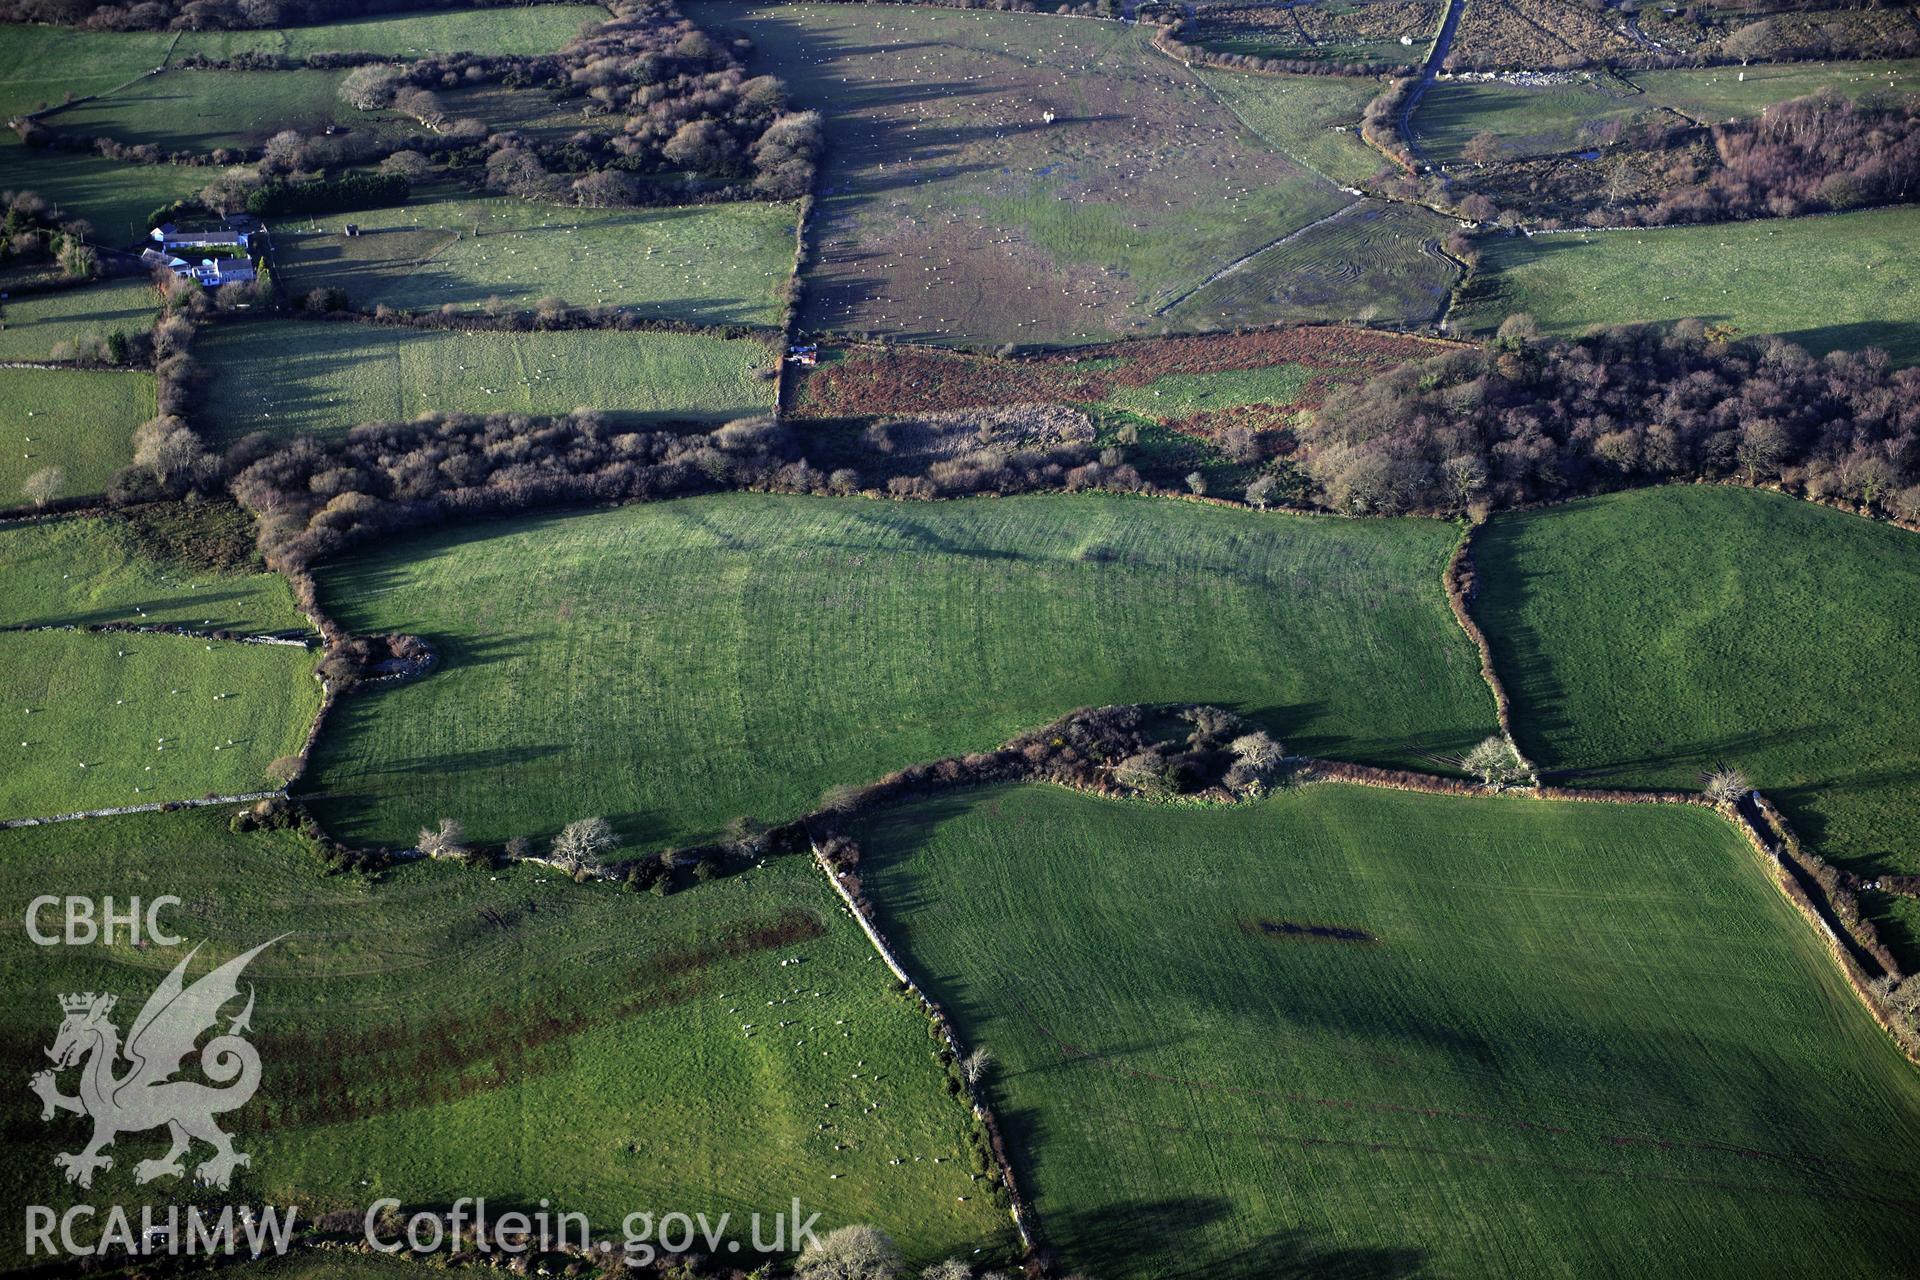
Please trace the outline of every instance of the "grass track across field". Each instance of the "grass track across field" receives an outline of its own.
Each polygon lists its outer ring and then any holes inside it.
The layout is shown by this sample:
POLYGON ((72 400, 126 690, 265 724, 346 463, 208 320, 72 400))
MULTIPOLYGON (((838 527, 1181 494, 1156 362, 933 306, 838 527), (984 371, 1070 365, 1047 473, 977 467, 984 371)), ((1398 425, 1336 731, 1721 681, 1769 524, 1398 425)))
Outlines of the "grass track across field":
MULTIPOLYGON (((33 947, 17 922, 40 894, 183 899, 160 919, 201 951, 193 972, 286 933, 250 965, 244 982, 257 993, 249 1034, 264 1064, 259 1093, 224 1124, 253 1159, 219 1203, 299 1205, 303 1217, 392 1197, 419 1207, 484 1196, 494 1214, 548 1200, 617 1238, 629 1212, 730 1214, 743 1242, 750 1212, 788 1211, 797 1196, 825 1230, 851 1221, 881 1224, 920 1262, 1006 1246, 1007 1220, 970 1177, 969 1112, 947 1094, 924 1016, 904 998, 808 858, 792 857, 659 899, 531 868, 482 871, 455 864, 405 864, 375 879, 331 872, 295 834, 229 835, 225 810, 207 809, 0 832, 0 901, 17 923, 0 938, 6 1064, 23 1079, 58 1027, 60 991, 116 991, 122 1032, 185 948, 33 947)), ((83 1141, 84 1121, 45 1123, 23 1106, 9 1120, 0 1187, 11 1203, 63 1206, 90 1195, 65 1184, 51 1157, 83 1141)), ((111 1191, 137 1221, 142 1196, 171 1202, 188 1190, 175 1184, 134 1185, 132 1164, 165 1149, 162 1133, 120 1134, 111 1191)))
POLYGON ((0 508, 26 503, 20 489, 29 477, 50 466, 59 467, 64 478, 56 498, 102 494, 115 471, 133 462, 133 429, 156 413, 153 377, 144 373, 0 368, 0 405, 7 406, 0 428, 0 508))
POLYGON ((322 691, 312 675, 317 656, 301 648, 216 642, 175 635, 106 635, 72 631, 0 633, 0 818, 20 818, 271 789, 265 770, 274 759, 297 753, 319 708, 322 691))
MULTIPOLYGON (((1694 788, 1704 769, 1721 762, 1742 768, 1823 857, 1863 875, 1920 872, 1920 737, 1914 732, 1914 709, 1920 706, 1920 536, 1775 494, 1719 487, 1669 487, 1597 498, 1540 511, 1497 516, 1475 542, 1482 588, 1475 609, 1513 703, 1520 747, 1541 767, 1575 784, 1694 788)), ((1920 903, 1866 895, 1910 969, 1920 963, 1920 903)))
POLYGON ((1435 796, 1322 784, 1230 810, 1150 807, 1038 787, 989 789, 906 806, 861 823, 862 877, 887 933, 970 1042, 997 1055, 992 1093, 1043 1230, 1069 1267, 1112 1278, 1545 1274, 1640 1277, 1655 1258, 1660 1273, 1734 1277, 1762 1271, 1894 1277, 1920 1248, 1920 1078, 1850 994, 1822 946, 1727 823, 1703 809, 1435 796), (1285 925, 1366 931, 1374 943, 1288 936, 1285 925))
POLYGON ((336 434, 371 421, 405 421, 427 411, 560 415, 582 406, 605 410, 616 423, 716 423, 772 409, 772 384, 754 374, 773 365, 772 347, 760 339, 728 340, 701 334, 583 330, 529 333, 414 329, 339 322, 275 320, 220 327, 196 343, 195 354, 213 374, 202 419, 212 437, 229 442, 252 432, 336 434))
POLYGON ((1083 705, 1190 700, 1228 704, 1272 727, 1301 750, 1410 763, 1488 733, 1493 713, 1473 652, 1448 613, 1438 581, 1456 532, 1437 521, 1316 521, 1146 499, 1049 495, 912 504, 740 494, 662 503, 580 516, 521 519, 398 542, 321 570, 323 600, 353 632, 423 634, 443 659, 429 678, 344 701, 330 721, 306 787, 330 829, 356 841, 410 841, 422 823, 454 815, 480 840, 551 833, 573 818, 603 814, 647 847, 712 835, 736 815, 782 820, 810 810, 828 786, 869 780, 910 763, 989 747, 1083 705))
POLYGON ((1920 208, 1909 206, 1836 215, 1616 232, 1494 237, 1482 243, 1482 262, 1451 318, 1454 328, 1466 334, 1490 334, 1508 314, 1531 313, 1547 333, 1576 334, 1590 325, 1672 321, 1688 317, 1733 324, 1743 333, 1777 333, 1816 352, 1881 346, 1900 364, 1920 363, 1920 272, 1910 248, 1920 233, 1920 208))

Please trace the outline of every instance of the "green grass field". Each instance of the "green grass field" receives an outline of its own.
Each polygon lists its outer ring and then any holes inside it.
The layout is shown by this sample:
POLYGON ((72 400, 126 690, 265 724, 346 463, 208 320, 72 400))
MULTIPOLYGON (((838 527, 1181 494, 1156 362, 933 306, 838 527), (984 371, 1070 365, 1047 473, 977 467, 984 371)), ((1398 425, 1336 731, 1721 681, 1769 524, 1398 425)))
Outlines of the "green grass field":
POLYGON ((1625 79, 1608 74, 1582 75, 1569 84, 1538 86, 1456 80, 1441 80, 1423 97, 1413 122, 1414 142, 1427 154, 1440 161, 1457 161, 1467 142, 1483 130, 1496 134, 1511 157, 1563 153, 1593 144, 1595 128, 1615 121, 1629 126, 1660 118, 1668 110, 1707 124, 1755 114, 1776 103, 1828 89, 1857 101, 1878 104, 1895 102, 1920 90, 1920 61, 1806 63, 1625 73, 1625 79))
POLYGON ((1829 89, 1850 99, 1871 104, 1893 103, 1920 90, 1920 61, 1838 61, 1827 63, 1791 63, 1691 70, 1632 72, 1630 77, 1655 101, 1708 123, 1755 114, 1775 103, 1829 89))
POLYGON ((340 432, 370 421, 405 421, 427 410, 563 414, 583 405, 605 410, 618 422, 716 422, 771 410, 773 384, 754 375, 774 361, 768 345, 755 339, 728 340, 696 334, 576 330, 547 333, 468 332, 277 320, 220 328, 196 344, 195 354, 214 373, 201 420, 211 437, 229 441, 261 429, 281 435, 340 432))
POLYGON ((1885 348, 1899 364, 1920 363, 1920 273, 1910 249, 1920 229, 1920 209, 1903 207, 1819 217, 1619 232, 1491 238, 1483 243, 1482 264, 1449 320, 1463 334, 1490 334, 1508 314, 1531 313, 1548 333, 1573 334, 1595 324, 1665 322, 1692 317, 1733 324, 1743 333, 1778 333, 1816 353, 1873 346, 1885 348))
MULTIPOLYGON (((631 1211, 733 1213, 743 1242, 747 1212, 785 1210, 797 1196, 824 1228, 852 1221, 880 1223, 919 1259, 1004 1245, 1008 1222, 971 1179, 968 1111, 948 1096, 923 1015, 895 992, 889 975, 808 858, 792 857, 660 899, 528 868, 484 872, 449 864, 406 864, 376 879, 330 873, 296 835, 230 836, 222 809, 0 832, 0 894, 17 925, 0 938, 7 977, 4 1023, 10 1063, 25 1072, 58 1027, 58 992, 117 991, 123 1033, 146 995, 178 959, 181 948, 33 947, 17 923, 37 894, 176 895, 187 902, 162 920, 204 951, 195 971, 284 933, 246 972, 258 995, 250 1026, 264 1066, 259 1094, 226 1125, 253 1160, 226 1194, 236 1203, 299 1204, 303 1215, 393 1197, 418 1206, 483 1195, 498 1210, 548 1199, 614 1234, 631 1211)), ((89 1194, 64 1185, 51 1155, 75 1149, 85 1131, 78 1120, 44 1125, 24 1106, 10 1120, 0 1182, 11 1202, 62 1205, 89 1194)), ((130 1168, 165 1142, 161 1134, 125 1133, 91 1194, 139 1204, 130 1168)), ((160 1182, 144 1193, 172 1200, 179 1192, 160 1182)))
POLYGON ((376 120, 384 127, 407 128, 405 124, 389 124, 389 113, 359 113, 339 99, 338 86, 345 72, 338 70, 299 70, 241 72, 173 70, 159 76, 147 78, 116 92, 44 117, 45 124, 57 131, 91 137, 106 136, 126 144, 152 144, 167 152, 207 153, 219 148, 256 148, 282 129, 314 134, 334 123, 365 129, 376 120))
POLYGON ((501 55, 535 55, 559 50, 588 22, 606 22, 608 10, 593 4, 534 4, 463 10, 393 14, 310 26, 279 27, 269 30, 184 32, 174 52, 176 59, 198 54, 215 60, 261 49, 295 59, 322 52, 358 51, 406 59, 461 52, 501 55))
MULTIPOLYGON (((0 136, 0 171, 9 190, 37 192, 53 204, 63 217, 82 217, 92 223, 99 243, 128 247, 142 240, 149 226, 148 215, 158 206, 186 196, 204 186, 213 175, 202 169, 165 165, 144 165, 112 161, 91 153, 26 147, 9 133, 0 136)), ((9 314, 16 304, 8 302, 9 314)))
POLYGON ((1380 92, 1383 82, 1364 77, 1295 75, 1252 75, 1196 68, 1196 74, 1253 132, 1306 167, 1342 185, 1357 185, 1371 179, 1388 162, 1362 140, 1357 127, 1366 103, 1380 92))
POLYGON ((985 1044, 1000 1061, 991 1089, 1042 1227, 1066 1264, 1106 1278, 1283 1276, 1905 1274, 1920 1242, 1920 1078, 1847 991, 1822 946, 1727 824, 1703 810, 1427 796, 1327 785, 1228 810, 1149 807, 1037 787, 973 792, 884 813, 862 824, 862 877, 890 935, 971 1044, 985 1044), (1286 925, 1364 931, 1372 943, 1285 933, 1286 925))
POLYGON ((1080 706, 1129 701, 1206 701, 1230 705, 1274 728, 1302 750, 1404 762, 1479 739, 1493 715, 1472 651, 1446 609, 1438 581, 1456 531, 1435 521, 1314 521, 1140 499, 1048 496, 912 504, 728 494, 579 516, 523 519, 397 542, 322 571, 323 598, 352 631, 420 633, 441 652, 442 667, 427 678, 347 701, 330 721, 306 788, 331 828, 358 841, 409 842, 423 821, 454 815, 482 840, 552 832, 577 816, 605 815, 647 847, 713 834, 736 815, 781 820, 808 811, 830 785, 866 781, 913 762, 988 747, 1080 706))
POLYGON ((1339 216, 1309 228, 1247 260, 1243 266, 1202 286, 1167 312, 1167 319, 1180 329, 1228 328, 1274 321, 1309 323, 1317 320, 1419 324, 1435 319, 1445 307, 1459 268, 1440 248, 1452 222, 1409 204, 1369 200, 1350 205, 1339 216))
POLYGON ((298 648, 213 642, 175 635, 104 635, 73 631, 0 633, 0 714, 9 726, 0 740, 0 818, 16 818, 270 789, 267 764, 298 751, 320 703, 315 654, 298 648))
MULTIPOLYGON (((1862 874, 1920 871, 1920 738, 1913 732, 1913 708, 1920 703, 1920 536, 1781 496, 1726 488, 1673 487, 1605 497, 1538 512, 1498 516, 1475 545, 1484 585, 1476 609, 1514 703, 1518 740, 1536 763, 1579 784, 1690 787, 1717 761, 1737 766, 1782 807, 1803 837, 1828 859, 1862 874)), ((1904 953, 1920 960, 1920 910, 1908 899, 1903 911, 1879 902, 1904 953)))
POLYGON ((155 391, 152 377, 144 372, 96 372, 30 369, 0 369, 0 402, 12 408, 0 425, 0 506, 26 505, 21 489, 29 477, 48 467, 58 467, 64 479, 56 495, 61 498, 103 493, 114 471, 132 462, 134 428, 155 414, 155 391))
POLYGON ((125 519, 116 516, 72 517, 0 526, 0 572, 8 586, 0 598, 0 627, 150 623, 261 633, 309 629, 284 578, 265 572, 224 572, 154 559, 143 551, 125 519))
POLYGON ((45 361, 59 344, 103 339, 116 331, 131 336, 151 329, 158 311, 159 299, 146 277, 128 277, 91 285, 9 299, 0 307, 0 361, 45 361))
POLYGON ((1412 121, 1413 140, 1423 154, 1439 161, 1456 161, 1469 141, 1484 130, 1496 134, 1509 157, 1561 153, 1593 144, 1592 130, 1611 121, 1632 124, 1658 116, 1660 105, 1651 95, 1634 93, 1630 85, 1606 75, 1597 79, 1583 76, 1566 85, 1532 86, 1448 79, 1437 82, 1422 98, 1412 121))
POLYGON ((1166 330, 1153 309, 1218 269, 1351 199, 1250 131, 1190 70, 1151 49, 1139 26, 1066 20, 1050 15, 866 5, 701 4, 700 18, 711 30, 743 30, 758 46, 750 70, 782 76, 797 102, 826 111, 829 136, 809 280, 807 323, 818 332, 872 331, 953 344, 1075 342, 1166 330))
POLYGON ((107 33, 82 32, 69 27, 0 23, 0 119, 63 102, 69 92, 76 97, 104 92, 161 65, 174 35, 169 32, 107 33))
POLYGON ((1324 372, 1303 364, 1287 363, 1258 368, 1192 374, 1184 373, 1165 374, 1143 386, 1115 385, 1102 403, 1109 407, 1119 408, 1164 421, 1248 405, 1283 406, 1297 402, 1316 377, 1324 376, 1324 372))
POLYGON ((284 287, 296 296, 318 287, 341 287, 362 308, 382 304, 405 310, 477 309, 493 297, 519 310, 551 295, 581 306, 609 305, 702 324, 779 324, 781 291, 792 268, 794 205, 745 203, 639 210, 566 209, 509 199, 434 192, 403 206, 275 225, 276 270, 284 287), (362 229, 356 238, 342 234, 347 220, 362 229))

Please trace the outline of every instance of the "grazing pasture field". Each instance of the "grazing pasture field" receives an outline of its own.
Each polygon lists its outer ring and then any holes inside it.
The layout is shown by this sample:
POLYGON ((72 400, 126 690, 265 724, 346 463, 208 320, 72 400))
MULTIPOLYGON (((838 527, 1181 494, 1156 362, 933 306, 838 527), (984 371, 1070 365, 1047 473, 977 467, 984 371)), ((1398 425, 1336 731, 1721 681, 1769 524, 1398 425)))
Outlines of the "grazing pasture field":
POLYGON ((1690 70, 1649 71, 1629 73, 1654 101, 1693 118, 1709 123, 1757 114, 1773 104, 1829 89, 1848 99, 1872 105, 1890 105, 1920 90, 1920 60, 1871 62, 1790 63, 1690 70))
POLYGON ((1920 61, 1846 62, 1655 71, 1573 72, 1567 84, 1531 85, 1449 79, 1438 81, 1422 99, 1413 121, 1414 142, 1436 161, 1458 161, 1467 142, 1483 130, 1497 135, 1508 158, 1556 154, 1596 145, 1602 130, 1615 125, 1710 123, 1757 114, 1770 105, 1828 89, 1866 104, 1890 104, 1920 90, 1920 61))
POLYGON ((1384 324, 1424 324, 1443 313, 1460 266, 1443 252, 1445 234, 1456 224, 1426 210, 1406 204, 1367 199, 1348 206, 1332 217, 1299 231, 1182 297, 1165 315, 1177 327, 1227 329, 1266 321, 1309 322, 1318 319, 1384 324))
POLYGON ((754 375, 774 362, 769 345, 754 339, 727 340, 699 334, 574 330, 538 333, 437 330, 286 320, 220 327, 196 344, 195 353, 213 373, 203 417, 210 437, 229 441, 261 429, 278 435, 338 433, 365 422, 406 420, 426 411, 563 414, 581 406, 603 409, 615 421, 714 423, 771 409, 773 384, 754 375))
MULTIPOLYGON (((1920 872, 1920 744, 1912 714, 1920 702, 1920 536, 1778 495, 1717 487, 1670 487, 1598 498, 1546 510, 1497 516, 1475 545, 1483 586, 1475 609, 1515 705, 1517 740, 1536 764, 1571 784, 1695 787, 1703 770, 1721 762, 1743 769, 1822 856, 1861 875, 1920 872)), ((1906 957, 1920 957, 1920 913, 1909 899, 1890 929, 1906 957)))
POLYGON ((608 10, 593 4, 533 4, 474 9, 408 13, 351 19, 319 25, 283 27, 266 30, 184 32, 174 53, 176 60, 198 54, 216 61, 249 51, 264 51, 295 59, 326 52, 366 52, 400 60, 462 52, 508 56, 550 53, 564 46, 586 22, 607 22, 608 10))
POLYGON ((779 324, 782 288, 792 267, 795 205, 746 203, 635 210, 569 209, 506 198, 475 197, 464 192, 437 192, 396 207, 278 223, 274 228, 277 273, 294 297, 323 286, 343 289, 362 309, 384 304, 401 310, 478 309, 495 299, 511 309, 529 309, 542 298, 557 297, 577 306, 611 306, 699 324, 779 324), (349 238, 342 231, 351 220, 362 234, 349 238))
MULTIPOLYGON (((1496 135, 1507 158, 1557 154, 1595 145, 1599 129, 1614 124, 1629 126, 1654 120, 1661 114, 1660 104, 1614 75, 1603 73, 1569 73, 1568 83, 1534 86, 1491 81, 1440 80, 1422 97, 1412 120, 1412 140, 1423 155, 1442 162, 1458 161, 1468 142, 1483 131, 1496 135)), ((1670 123, 1685 123, 1669 115, 1670 123)))
POLYGON ((174 36, 172 32, 94 33, 56 26, 0 23, 0 120, 63 102, 69 92, 77 97, 104 92, 161 65, 174 36))
POLYGON ((93 634, 76 631, 0 632, 0 712, 8 726, 0 740, 0 820, 269 789, 266 767, 299 749, 321 701, 320 686, 311 674, 318 658, 302 648, 207 641, 167 634, 93 634))
POLYGON ((276 132, 291 129, 310 134, 335 124, 365 129, 369 121, 383 121, 383 127, 412 128, 387 113, 359 113, 340 100, 338 89, 343 70, 221 71, 176 70, 142 80, 113 93, 46 116, 44 122, 57 131, 91 137, 107 136, 125 144, 152 144, 167 152, 207 153, 219 148, 257 148, 276 132))
MULTIPOLYGON (((852 1221, 881 1224, 918 1260, 1006 1247, 1008 1222, 972 1177, 969 1111, 948 1096, 923 1015, 907 1002, 809 859, 793 857, 658 899, 525 866, 488 872, 446 863, 406 863, 376 878, 335 873, 294 833, 231 835, 218 808, 0 832, 0 895, 14 918, 39 894, 177 895, 187 903, 162 918, 201 951, 193 974, 279 936, 245 971, 256 996, 249 1036, 263 1062, 259 1093, 225 1125, 252 1159, 227 1192, 238 1203, 298 1204, 303 1216, 393 1197, 416 1207, 484 1195, 494 1213, 548 1199, 617 1238, 629 1212, 731 1214, 746 1257, 748 1213, 788 1211, 798 1195, 823 1230, 852 1221)), ((17 925, 0 938, 7 998, 0 1002, 7 1065, 25 1075, 58 1026, 58 991, 117 991, 122 1031, 185 948, 33 947, 17 925)), ((65 1206, 90 1194, 65 1184, 51 1157, 78 1148, 86 1126, 73 1116, 48 1124, 23 1106, 9 1120, 0 1184, 11 1203, 65 1206)), ((119 1204, 175 1200, 185 1187, 133 1184, 132 1164, 164 1150, 164 1135, 123 1133, 108 1180, 119 1204)))
POLYGON ((1196 74, 1254 133, 1307 168, 1341 185, 1357 185, 1371 179, 1387 162, 1361 139, 1357 126, 1366 103, 1379 93, 1383 82, 1363 77, 1295 75, 1251 75, 1196 68, 1196 74))
POLYGON ((1910 249, 1920 231, 1920 211, 1910 206, 1837 215, 1617 232, 1498 237, 1484 241, 1481 265, 1449 320, 1463 334, 1490 334, 1508 314, 1531 313, 1547 333, 1575 334, 1592 325, 1701 319, 1734 325, 1742 333, 1777 333, 1817 353, 1881 346, 1900 364, 1920 363, 1920 270, 1910 249))
POLYGON ((1445 7, 1441 0, 1327 0, 1299 5, 1247 4, 1208 4, 1191 15, 1181 35, 1182 41, 1208 50, 1255 57, 1324 62, 1337 65, 1361 63, 1409 66, 1424 58, 1445 7))
POLYGON ((646 848, 711 836, 737 815, 780 821, 810 810, 828 786, 867 781, 910 763, 989 747, 1083 705, 1194 700, 1229 705, 1271 727, 1298 749, 1410 762, 1478 740, 1493 719, 1474 653, 1448 612, 1438 581, 1456 532, 1438 521, 1321 521, 1117 496, 1031 496, 915 504, 738 494, 643 505, 579 516, 520 519, 393 542, 321 570, 322 598, 354 633, 419 633, 443 659, 431 676, 345 701, 330 720, 305 788, 329 828, 359 841, 409 841, 423 822, 454 815, 480 840, 550 833, 575 817, 605 815, 646 848))
POLYGON ((1731 1276, 1753 1268, 1864 1276, 1901 1274, 1920 1243, 1920 1078, 1847 990, 1822 946, 1729 826, 1708 810, 1424 795, 1319 784, 1240 808, 1192 809, 1140 805, 1038 787, 977 790, 882 813, 860 824, 863 881, 890 938, 971 1044, 986 1044, 999 1059, 991 1090, 1043 1230, 1070 1267, 1113 1278, 1545 1274, 1628 1277, 1661 1272, 1731 1276))
POLYGON ((0 508, 27 504, 21 488, 31 476, 49 467, 59 467, 63 479, 53 497, 62 498, 103 493, 114 471, 133 462, 133 429, 155 414, 156 394, 152 377, 146 373, 31 369, 0 369, 0 403, 9 407, 0 424, 0 508))
POLYGON ((158 312, 159 298, 146 277, 132 277, 5 300, 0 315, 0 361, 45 361, 63 344, 91 343, 119 332, 130 337, 151 329, 158 312))
POLYGON ((147 165, 110 161, 93 153, 27 147, 9 133, 0 136, 0 172, 10 190, 35 192, 46 198, 63 217, 83 217, 93 225, 97 242, 113 246, 131 246, 144 239, 149 226, 148 215, 158 206, 186 196, 202 187, 213 175, 202 169, 161 164, 147 165))
POLYGON ((1254 135, 1184 66, 1153 51, 1139 26, 1066 20, 1047 15, 863 5, 715 5, 698 7, 711 28, 741 30, 757 42, 751 70, 782 76, 797 102, 825 112, 829 134, 805 313, 809 328, 825 332, 874 332, 944 343, 1071 343, 1166 329, 1153 310, 1218 269, 1346 204, 1349 198, 1254 135))
MULTIPOLYGON (((144 548, 129 518, 116 514, 96 517, 72 516, 0 527, 0 573, 8 587, 0 597, 0 627, 134 623, 178 625, 254 633, 308 630, 308 622, 295 606, 285 578, 262 571, 223 571, 156 558, 144 548)), ((245 536, 231 529, 189 524, 182 527, 181 536, 202 541, 245 536)), ((229 522, 243 520, 230 506, 222 513, 229 522)))

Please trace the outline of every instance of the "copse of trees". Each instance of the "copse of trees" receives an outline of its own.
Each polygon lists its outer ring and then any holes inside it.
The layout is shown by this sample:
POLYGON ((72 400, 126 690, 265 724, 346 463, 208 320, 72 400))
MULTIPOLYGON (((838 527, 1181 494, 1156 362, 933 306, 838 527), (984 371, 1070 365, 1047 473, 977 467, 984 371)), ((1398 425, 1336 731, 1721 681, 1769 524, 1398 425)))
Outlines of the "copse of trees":
POLYGON ((1717 164, 1702 168, 1680 151, 1657 194, 1619 210, 1618 222, 1659 224, 1794 215, 1908 201, 1920 194, 1920 98, 1892 107, 1862 106, 1826 91, 1775 105, 1756 118, 1714 125, 1710 135, 1717 164))
POLYGON ((1513 317, 1490 347, 1454 350, 1333 391, 1303 434, 1297 458, 1326 506, 1347 513, 1460 512, 1476 505, 1504 506, 1674 479, 1731 479, 1764 483, 1907 520, 1920 519, 1920 369, 1895 369, 1881 350, 1816 357, 1780 338, 1717 342, 1697 320, 1671 327, 1623 326, 1573 340, 1535 338, 1529 318, 1513 317))

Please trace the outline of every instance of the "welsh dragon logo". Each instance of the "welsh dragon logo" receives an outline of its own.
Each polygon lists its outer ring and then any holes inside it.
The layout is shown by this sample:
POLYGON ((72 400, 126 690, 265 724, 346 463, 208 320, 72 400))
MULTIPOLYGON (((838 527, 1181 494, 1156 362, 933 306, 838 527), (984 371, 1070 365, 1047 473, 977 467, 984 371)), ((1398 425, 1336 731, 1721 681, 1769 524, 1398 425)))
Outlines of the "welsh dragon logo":
POLYGON ((119 1135, 166 1127, 172 1143, 164 1158, 141 1160, 134 1171, 138 1184, 185 1174, 182 1159, 196 1139, 213 1147, 213 1154, 194 1169, 199 1183, 225 1190, 235 1169, 251 1163, 213 1118, 243 1106, 258 1089, 261 1067, 257 1050, 240 1034, 248 1029, 255 997, 249 987, 245 1008, 199 1050, 199 1069, 210 1083, 174 1079, 203 1033, 218 1026, 222 1008, 239 997, 238 980, 251 960, 281 938, 275 938, 230 960, 188 985, 183 978, 197 947, 187 953, 151 995, 133 1023, 124 1045, 110 1017, 117 997, 93 992, 59 997, 64 1018, 48 1056, 56 1066, 33 1075, 29 1084, 43 1102, 43 1121, 64 1110, 93 1119, 93 1138, 81 1152, 57 1154, 53 1160, 71 1182, 88 1189, 97 1171, 112 1169, 113 1158, 104 1152, 119 1135), (80 1067, 78 1095, 60 1094, 56 1074, 80 1067))

